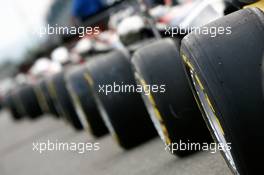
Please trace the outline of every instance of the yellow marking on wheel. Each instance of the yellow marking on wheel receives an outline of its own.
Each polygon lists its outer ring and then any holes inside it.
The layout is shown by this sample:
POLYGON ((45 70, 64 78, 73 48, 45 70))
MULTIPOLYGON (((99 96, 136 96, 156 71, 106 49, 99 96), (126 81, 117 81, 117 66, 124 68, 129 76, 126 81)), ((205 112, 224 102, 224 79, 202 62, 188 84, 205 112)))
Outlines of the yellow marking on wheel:
POLYGON ((158 119, 160 123, 163 123, 163 120, 159 111, 155 106, 153 106, 156 118, 158 119))
MULTIPOLYGON (((163 122, 163 120, 158 109, 157 109, 155 101, 152 95, 151 94, 150 92, 147 96, 149 100, 149 101, 154 109, 154 111, 156 115, 155 115, 157 119, 161 122, 163 122)), ((145 88, 147 86, 146 82, 144 81, 146 80, 140 79, 141 86, 142 84, 145 88)))
POLYGON ((215 111, 211 102, 207 94, 205 92, 205 97, 207 102, 214 113, 215 113, 215 111))
MULTIPOLYGON (((155 115, 155 116, 159 122, 160 125, 164 136, 165 142, 167 144, 171 144, 171 141, 169 137, 168 131, 165 125, 164 126, 164 122, 160 113, 155 102, 154 98, 151 94, 150 92, 147 96, 149 101, 153 108, 155 115)), ((139 81, 142 86, 144 87, 148 86, 147 85, 146 81, 138 76, 139 81)))
POLYGON ((87 73, 84 73, 84 77, 92 87, 93 83, 94 84, 92 77, 87 73))
POLYGON ((187 63, 189 60, 186 55, 182 53, 181 55, 184 62, 187 63))
POLYGON ((218 117, 215 116, 217 123, 218 124, 221 131, 223 135, 225 135, 224 132, 223 128, 222 127, 218 118, 218 117))
POLYGON ((81 101, 78 95, 72 90, 70 90, 70 94, 72 95, 74 103, 75 103, 76 107, 76 108, 80 108, 76 110, 82 110, 80 111, 85 118, 85 123, 87 124, 87 128, 85 128, 86 131, 91 132, 92 132, 90 124, 88 120, 87 119, 87 114, 83 112, 83 107, 81 103, 81 101))
POLYGON ((198 83, 198 84, 203 91, 204 91, 204 87, 199 78, 195 73, 195 78, 198 83))
POLYGON ((244 9, 249 8, 255 7, 258 8, 264 12, 264 0, 259 0, 261 1, 258 1, 249 5, 247 5, 243 7, 244 9))
POLYGON ((56 95, 55 88, 52 83, 51 81, 49 84, 48 82, 48 89, 50 93, 53 98, 56 98, 56 95))
POLYGON ((165 137, 165 141, 167 145, 171 144, 171 139, 170 141, 169 135, 167 129, 164 125, 161 125, 161 128, 165 137))
POLYGON ((80 108, 82 108, 80 100, 78 96, 73 90, 69 90, 70 94, 73 99, 74 103, 80 108))
MULTIPOLYGON (((155 105, 155 102, 153 96, 150 94, 148 95, 147 96, 149 100, 152 105, 155 105)), ((144 80, 140 78, 139 79, 140 83, 144 88, 144 90, 147 85, 145 81, 146 80, 144 80)))
POLYGON ((49 82, 48 85, 48 90, 52 97, 53 101, 55 100, 56 102, 54 103, 57 103, 59 109, 58 113, 59 112, 61 116, 65 116, 63 118, 63 120, 64 118, 67 123, 69 122, 67 116, 68 116, 67 113, 58 102, 57 92, 56 93, 56 89, 53 83, 51 82, 49 82))
POLYGON ((147 96, 149 100, 152 105, 155 105, 155 102, 153 96, 150 94, 148 95, 147 96))
MULTIPOLYGON (((154 111, 156 115, 156 116, 160 122, 163 122, 163 120, 159 111, 156 106, 156 104, 153 96, 149 93, 147 96, 150 102, 154 109, 154 111)), ((147 85, 145 81, 146 80, 140 79, 141 86, 142 84, 145 88, 147 85)))
POLYGON ((189 70, 192 70, 193 72, 194 68, 194 67, 186 55, 182 53, 181 56, 186 65, 191 69, 189 70))
POLYGON ((32 89, 34 89, 34 93, 35 93, 40 106, 44 112, 50 112, 48 105, 45 99, 44 95, 41 90, 40 88, 36 87, 34 88, 32 89))

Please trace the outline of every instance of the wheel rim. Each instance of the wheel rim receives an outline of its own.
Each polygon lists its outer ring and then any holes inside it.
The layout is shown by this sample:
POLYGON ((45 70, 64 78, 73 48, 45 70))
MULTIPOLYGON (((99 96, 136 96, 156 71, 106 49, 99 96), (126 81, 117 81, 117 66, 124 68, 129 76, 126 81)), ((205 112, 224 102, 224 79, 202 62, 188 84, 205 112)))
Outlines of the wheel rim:
POLYGON ((103 104, 99 98, 99 96, 98 96, 94 86, 94 82, 93 79, 89 73, 84 73, 84 77, 87 82, 91 88, 91 89, 93 92, 93 96, 95 101, 100 114, 107 128, 114 139, 120 146, 121 144, 121 143, 120 139, 117 134, 108 114, 103 104))
POLYGON ((90 130, 90 127, 86 117, 85 111, 84 113, 81 103, 81 102, 78 96, 73 89, 73 88, 70 83, 67 83, 66 85, 67 87, 72 100, 73 100, 73 104, 76 110, 76 112, 80 121, 82 125, 85 129, 90 130))
MULTIPOLYGON (((158 132, 158 133, 162 140, 166 145, 170 145, 171 144, 171 140, 169 137, 168 131, 166 127, 159 111, 156 106, 156 104, 153 97, 150 92, 149 95, 141 93, 142 98, 145 103, 146 107, 151 119, 154 124, 155 127, 158 132)), ((139 73, 136 72, 134 73, 137 83, 143 87, 147 86, 145 81, 139 74, 139 73)), ((145 91, 143 92, 145 93, 145 91)))
POLYGON ((230 166, 235 174, 239 174, 236 167, 235 163, 230 150, 228 149, 227 148, 228 143, 224 135, 224 131, 215 113, 215 109, 214 109, 212 104, 207 94, 204 90, 203 84, 201 82, 199 78, 195 72, 191 69, 189 69, 191 79, 200 103, 204 111, 205 115, 209 122, 211 129, 212 130, 215 137, 218 142, 223 144, 224 145, 222 151, 226 159, 229 163, 230 166))

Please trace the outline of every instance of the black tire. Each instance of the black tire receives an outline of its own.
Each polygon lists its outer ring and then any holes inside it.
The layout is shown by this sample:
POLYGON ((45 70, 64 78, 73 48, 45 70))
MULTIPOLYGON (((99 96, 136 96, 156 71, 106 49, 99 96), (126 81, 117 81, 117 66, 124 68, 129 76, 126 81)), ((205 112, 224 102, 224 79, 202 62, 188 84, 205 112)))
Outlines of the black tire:
POLYGON ((59 114, 52 99, 51 95, 48 90, 47 80, 41 80, 38 84, 34 85, 36 86, 34 87, 37 95, 37 97, 43 112, 47 114, 51 114, 57 118, 59 117, 59 114))
POLYGON ((239 8, 243 8, 243 6, 257 2, 259 0, 225 0, 228 2, 239 8))
POLYGON ((126 46, 132 45, 137 43, 143 40, 149 39, 154 37, 154 35, 152 29, 148 28, 144 28, 142 29, 138 30, 140 31, 131 32, 123 36, 120 36, 120 39, 122 43, 126 46))
POLYGON ((83 128, 76 111, 74 107, 69 93, 66 87, 66 84, 64 78, 64 72, 59 72, 61 73, 58 73, 52 77, 49 86, 49 92, 52 94, 55 101, 55 102, 60 109, 60 113, 61 112, 63 117, 65 117, 66 121, 67 121, 72 125, 74 129, 78 130, 82 130, 83 128))
POLYGON ((32 119, 35 119, 42 115, 43 113, 36 96, 36 94, 32 85, 22 85, 24 86, 19 89, 18 96, 19 99, 22 103, 23 109, 25 113, 25 115, 32 119))
POLYGON ((250 4, 258 1, 260 0, 237 0, 240 2, 246 4, 250 4))
POLYGON ((156 87, 153 92, 142 92, 142 97, 144 101, 153 122, 165 145, 170 147, 170 152, 180 156, 184 156, 200 150, 196 149, 182 150, 176 148, 174 144, 178 145, 181 143, 185 144, 196 143, 198 144, 209 143, 212 139, 193 96, 181 62, 180 53, 180 44, 170 39, 164 39, 151 44, 138 50, 131 59, 135 69, 135 76, 138 84, 145 87, 150 86, 153 88, 156 87))
POLYGON ((229 1, 225 1, 225 7, 226 7, 224 11, 224 15, 227 15, 234 12, 239 10, 241 8, 237 5, 236 5, 233 3, 229 1))
POLYGON ((263 55, 262 59, 263 57, 262 62, 262 85, 263 99, 264 97, 264 50, 263 53, 263 55))
POLYGON ((239 2, 245 4, 251 4, 256 2, 260 0, 236 0, 239 2))
POLYGON ((23 104, 22 98, 21 100, 20 95, 20 90, 22 86, 23 88, 23 85, 21 86, 20 87, 13 90, 12 93, 12 99, 14 103, 16 109, 20 116, 25 117, 27 114, 23 104))
POLYGON ((125 149, 129 149, 134 147, 152 138, 157 134, 153 125, 149 117, 139 93, 128 93, 130 92, 117 93, 113 92, 108 94, 107 95, 100 90, 99 86, 108 85, 113 85, 114 82, 118 84, 125 84, 134 86, 136 85, 131 68, 131 65, 126 55, 117 51, 115 51, 108 54, 95 59, 91 59, 88 63, 87 66, 89 73, 87 77, 88 78, 88 82, 92 89, 93 94, 98 108, 109 130, 113 136, 117 141, 121 147, 125 149))
POLYGON ((262 97, 261 78, 261 59, 264 49, 264 16, 263 12, 256 8, 251 8, 238 11, 206 25, 208 27, 213 26, 232 27, 232 34, 228 35, 223 35, 213 38, 207 35, 198 35, 192 34, 188 35, 183 39, 181 49, 182 56, 193 92, 202 108, 204 118, 208 125, 212 135, 218 143, 231 144, 231 151, 228 146, 222 153, 228 164, 233 171, 242 175, 257 174, 262 171, 262 162, 257 158, 264 156, 264 152, 262 148, 264 147, 264 134, 263 130, 264 122, 264 102, 262 97))
POLYGON ((20 101, 17 103, 22 103, 21 106, 22 104, 21 108, 23 108, 24 114, 30 118, 32 119, 36 119, 37 118, 43 114, 41 108, 37 99, 37 98, 36 94, 32 85, 22 85, 24 86, 20 88, 18 92, 18 99, 16 100, 20 101))
POLYGON ((10 112, 13 120, 17 121, 22 119, 23 117, 19 112, 15 103, 14 98, 14 94, 10 94, 12 93, 9 94, 6 96, 4 101, 5 105, 4 105, 10 112))
POLYGON ((46 81, 48 92, 49 93, 53 104, 55 108, 55 109, 58 113, 59 118, 67 120, 66 119, 64 116, 63 110, 61 105, 59 103, 56 96, 55 86, 53 84, 53 76, 52 76, 48 78, 47 77, 46 81))
POLYGON ((98 137, 100 137, 108 133, 108 130, 96 106, 94 98, 93 98, 91 90, 89 86, 86 78, 87 70, 85 66, 85 65, 81 66, 74 67, 72 71, 68 71, 65 77, 66 79, 67 88, 69 92, 71 97, 77 113, 83 126, 89 130, 93 136, 98 137))
POLYGON ((45 114, 49 113, 49 108, 43 92, 42 91, 41 86, 41 82, 38 82, 34 87, 34 89, 38 102, 39 103, 41 108, 44 114, 45 112, 45 114))

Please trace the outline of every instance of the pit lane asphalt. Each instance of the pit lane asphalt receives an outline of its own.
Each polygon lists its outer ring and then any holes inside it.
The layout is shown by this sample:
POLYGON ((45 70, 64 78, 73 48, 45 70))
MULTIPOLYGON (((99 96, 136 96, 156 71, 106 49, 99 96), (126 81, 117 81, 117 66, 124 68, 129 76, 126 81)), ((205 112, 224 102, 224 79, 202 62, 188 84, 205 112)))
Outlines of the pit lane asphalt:
POLYGON ((44 116, 40 119, 34 121, 24 120, 17 122, 12 121, 10 115, 7 111, 0 112, 0 175, 79 175, 83 174, 90 175, 232 175, 219 152, 214 154, 207 152, 203 152, 184 158, 175 157, 164 151, 164 147, 159 138, 153 140, 130 151, 125 151, 118 147, 109 135, 97 140, 92 137, 88 132, 75 132, 66 124, 61 120, 54 119, 50 116, 44 116), (94 151, 81 154, 71 151, 51 151, 40 154, 39 152, 33 151, 33 142, 40 141, 48 142, 47 140, 64 142, 68 143, 73 142, 98 142, 100 145, 100 150, 96 152, 94 151))

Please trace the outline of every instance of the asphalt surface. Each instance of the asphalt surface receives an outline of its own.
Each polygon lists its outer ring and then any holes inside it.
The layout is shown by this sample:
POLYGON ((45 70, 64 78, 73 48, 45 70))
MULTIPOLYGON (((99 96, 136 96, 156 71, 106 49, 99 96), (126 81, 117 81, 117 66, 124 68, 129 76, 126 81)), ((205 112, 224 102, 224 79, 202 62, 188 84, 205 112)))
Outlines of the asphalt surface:
POLYGON ((63 121, 54 119, 50 116, 44 116, 40 119, 33 121, 27 120, 23 120, 19 122, 13 122, 7 110, 0 112, 0 175, 7 175, 77 175, 81 174, 92 175, 232 175, 219 153, 201 152, 183 159, 171 155, 164 151, 164 147, 159 138, 153 140, 130 151, 125 151, 118 147, 109 135, 97 140, 90 136, 88 132, 75 132, 66 124, 63 121), (47 142, 47 140, 68 143, 72 143, 89 142, 93 143, 98 142, 101 150, 88 152, 81 154, 75 151, 47 151, 41 154, 37 151, 33 151, 33 143, 40 141, 47 142))

